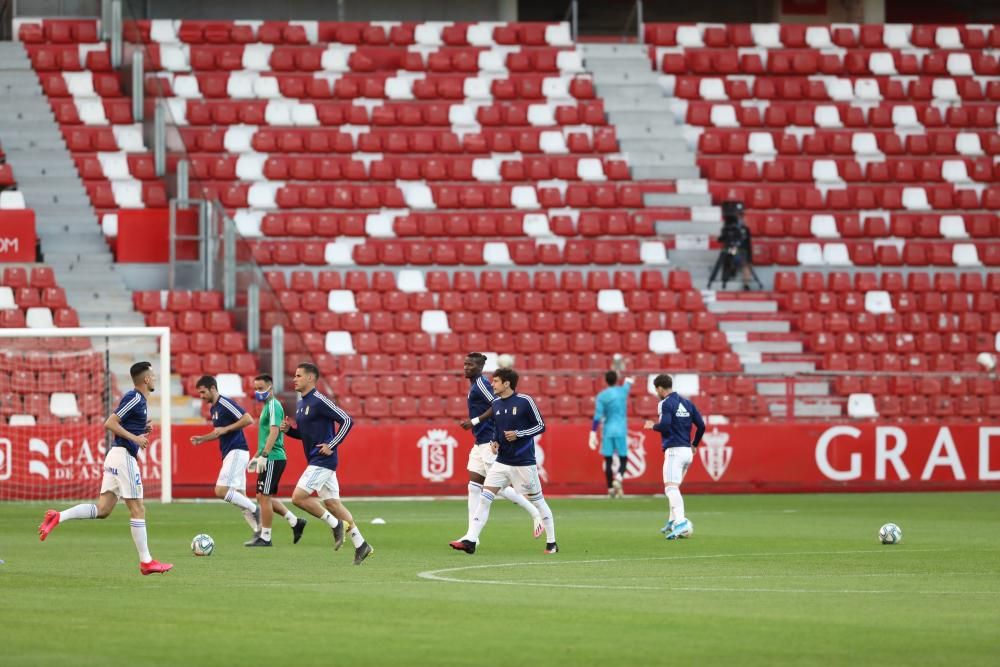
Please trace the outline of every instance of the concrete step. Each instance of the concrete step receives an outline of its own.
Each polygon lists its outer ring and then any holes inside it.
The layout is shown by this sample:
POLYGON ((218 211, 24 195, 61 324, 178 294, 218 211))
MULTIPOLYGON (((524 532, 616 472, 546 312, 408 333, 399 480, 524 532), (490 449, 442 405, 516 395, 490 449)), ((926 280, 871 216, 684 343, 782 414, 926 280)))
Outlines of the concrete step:
POLYGON ((638 55, 622 54, 618 56, 610 58, 585 56, 584 61, 585 67, 591 72, 611 73, 614 72, 651 70, 651 66, 649 58, 638 55))
POLYGON ((679 126, 680 124, 676 116, 672 114, 670 109, 663 98, 626 96, 619 98, 614 98, 604 93, 602 88, 598 92, 605 101, 604 107, 609 114, 623 112, 641 113, 661 118, 670 123, 679 126))
POLYGON ((750 341, 733 343, 731 345, 734 352, 740 355, 751 353, 801 353, 803 350, 803 343, 795 341, 750 341))
POLYGON ((627 151, 623 148, 621 152, 629 156, 630 166, 663 166, 693 168, 697 169, 695 161, 695 153, 685 150, 681 152, 667 153, 651 151, 642 147, 641 139, 632 139, 627 142, 630 147, 627 151))
MULTIPOLYGON (((830 386, 828 381, 798 381, 794 383, 794 395, 798 397, 816 396, 823 397, 828 397, 830 394, 830 386)), ((761 381, 756 383, 757 393, 766 396, 785 396, 787 391, 786 383, 782 382, 761 381)))
POLYGON ((625 44, 588 43, 580 45, 580 49, 585 58, 609 59, 622 58, 624 59, 645 58, 646 47, 638 44, 625 44))
POLYGON ((711 196, 708 194, 688 194, 666 193, 645 193, 643 196, 644 205, 648 207, 680 207, 707 206, 711 205, 711 196))
MULTIPOLYGON (((794 417, 834 418, 841 417, 843 414, 841 405, 835 403, 800 401, 795 401, 794 406, 794 417)), ((786 417, 787 407, 785 403, 774 402, 767 405, 772 416, 777 417, 786 417)))
POLYGON ((596 72, 592 75, 595 86, 600 86, 605 84, 612 85, 622 85, 628 83, 640 83, 654 88, 659 86, 660 75, 650 69, 643 70, 622 71, 606 72, 596 72))
POLYGON ((731 320, 719 322, 720 330, 724 332, 746 332, 779 333, 788 333, 792 330, 789 322, 781 320, 731 320))
POLYGON ((737 313, 742 312, 765 313, 778 312, 778 303, 774 301, 740 300, 724 300, 722 301, 713 301, 707 304, 708 311, 714 313, 737 313))
POLYGON ((815 364, 811 362, 754 362, 744 364, 744 369, 747 374, 774 375, 779 375, 783 376, 815 372, 815 364))
MULTIPOLYGON (((715 222, 691 221, 659 221, 655 223, 655 231, 658 236, 691 235, 689 234, 704 235, 711 237, 718 236, 721 228, 721 223, 715 222)), ((707 267, 709 272, 711 267, 707 267)))
POLYGON ((689 150, 687 143, 682 139, 657 139, 650 137, 645 139, 631 138, 619 140, 620 148, 622 152, 632 153, 638 151, 649 153, 657 153, 664 157, 672 154, 685 156, 674 164, 694 164, 694 156, 689 150))
MULTIPOLYGON (((633 179, 638 180, 673 180, 687 178, 696 178, 701 175, 697 167, 693 166, 657 165, 644 165, 642 166, 632 166, 631 170, 633 179)), ((631 155, 629 155, 630 163, 631 165, 631 155)))
POLYGON ((129 313, 80 313, 79 316, 81 326, 89 327, 110 326, 145 326, 145 321, 143 316, 134 312, 129 313))

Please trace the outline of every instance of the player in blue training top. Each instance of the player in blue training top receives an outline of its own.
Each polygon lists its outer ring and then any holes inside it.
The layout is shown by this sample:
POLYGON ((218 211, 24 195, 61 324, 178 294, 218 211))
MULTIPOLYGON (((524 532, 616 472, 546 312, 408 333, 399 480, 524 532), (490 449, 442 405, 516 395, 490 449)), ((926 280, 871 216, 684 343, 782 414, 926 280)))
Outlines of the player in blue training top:
POLYGON ((470 521, 467 533, 461 538, 450 543, 452 548, 471 554, 475 553, 478 539, 488 519, 491 505, 498 491, 509 484, 524 495, 540 512, 546 537, 545 554, 558 553, 552 513, 543 496, 535 458, 535 437, 545 431, 544 422, 532 398, 525 394, 515 393, 518 381, 518 373, 509 367, 496 370, 491 381, 495 397, 492 406, 497 438, 497 457, 485 476, 484 487, 476 512, 470 521))
POLYGON ((196 381, 196 388, 201 399, 211 407, 211 417, 214 428, 207 434, 190 437, 191 444, 195 446, 218 438, 222 463, 215 487, 215 496, 239 508, 254 534, 247 545, 253 543, 260 534, 260 507, 246 496, 246 473, 249 462, 248 446, 242 429, 253 424, 253 417, 233 400, 220 395, 216 378, 205 374, 196 381))
POLYGON ((669 505, 669 519, 661 530, 670 540, 686 536, 690 528, 690 524, 685 515, 684 502, 679 488, 693 459, 693 453, 705 433, 705 424, 698 410, 692 402, 673 391, 671 376, 661 373, 654 380, 654 389, 661 400, 658 406, 658 422, 646 421, 645 428, 661 433, 664 456, 663 475, 665 490, 669 505), (691 439, 692 424, 696 429, 693 443, 691 439))
POLYGON ((611 370, 604 375, 608 387, 598 394, 595 400, 595 413, 589 438, 589 445, 592 450, 597 448, 597 430, 603 424, 601 436, 601 453, 605 462, 605 475, 609 498, 623 497, 623 480, 627 467, 628 446, 627 441, 627 425, 628 397, 635 378, 627 377, 621 386, 617 386, 618 376, 615 371, 611 370), (613 455, 619 457, 619 469, 616 474, 613 469, 613 455))
MULTIPOLYGON (((464 375, 470 382, 470 389, 467 398, 469 419, 460 423, 461 428, 473 431, 474 441, 469 456, 467 467, 469 473, 468 494, 468 519, 471 521, 479 504, 485 478, 496 457, 494 446, 497 441, 491 407, 495 396, 490 383, 482 373, 487 357, 480 353, 469 353, 464 360, 464 375)), ((499 495, 517 504, 531 515, 533 526, 533 537, 538 538, 544 530, 539 512, 532 503, 510 486, 506 486, 500 491, 499 495)))
POLYGON ((295 424, 287 416, 279 429, 290 437, 301 440, 308 465, 297 483, 293 493, 293 503, 329 525, 333 533, 335 550, 339 550, 344 541, 345 530, 349 535, 355 548, 354 564, 359 565, 375 551, 364 539, 347 508, 342 504, 337 474, 339 445, 345 440, 354 424, 352 418, 316 388, 321 373, 317 366, 304 361, 297 366, 293 379, 293 387, 302 396, 297 404, 295 424), (319 500, 311 496, 315 493, 319 500))
POLYGON ((61 512, 48 510, 39 529, 40 540, 44 541, 54 528, 63 521, 85 519, 104 519, 110 515, 120 497, 129 509, 131 535, 139 555, 141 575, 164 573, 173 568, 171 564, 158 562, 153 559, 148 548, 142 483, 138 455, 150 445, 148 435, 152 429, 148 418, 147 399, 155 389, 156 378, 150 362, 137 362, 130 367, 130 374, 134 387, 123 396, 117 408, 105 421, 105 428, 115 436, 104 462, 102 484, 97 504, 79 504, 61 512))

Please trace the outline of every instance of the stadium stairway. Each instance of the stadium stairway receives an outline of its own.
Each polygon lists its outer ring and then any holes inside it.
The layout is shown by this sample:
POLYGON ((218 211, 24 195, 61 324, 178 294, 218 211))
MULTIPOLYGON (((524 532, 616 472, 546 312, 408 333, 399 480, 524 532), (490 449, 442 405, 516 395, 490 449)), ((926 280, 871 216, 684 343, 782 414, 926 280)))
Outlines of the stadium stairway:
POLYGON ((718 209, 713 207, 706 183, 701 177, 693 144, 688 138, 686 125, 676 121, 668 100, 658 82, 660 76, 651 69, 645 46, 634 44, 582 43, 580 47, 583 53, 585 66, 592 73, 596 92, 604 100, 609 124, 615 127, 622 153, 626 155, 634 181, 671 181, 673 186, 666 192, 647 191, 644 195, 645 206, 690 208, 692 220, 656 220, 657 234, 676 238, 681 246, 695 246, 680 253, 672 252, 670 258, 672 265, 691 272, 694 284, 705 284, 717 253, 696 248, 705 245, 705 237, 717 237, 720 227, 718 209), (693 239, 693 243, 685 244, 685 239, 693 239))
POLYGON ((3 138, 8 161, 16 171, 26 202, 36 212, 36 225, 44 261, 54 269, 58 282, 65 286, 68 303, 78 312, 81 326, 102 326, 113 322, 116 326, 143 325, 143 318, 133 310, 130 292, 114 269, 112 256, 103 238, 88 197, 47 100, 22 44, 15 42, 0 43, 0 134, 3 138))

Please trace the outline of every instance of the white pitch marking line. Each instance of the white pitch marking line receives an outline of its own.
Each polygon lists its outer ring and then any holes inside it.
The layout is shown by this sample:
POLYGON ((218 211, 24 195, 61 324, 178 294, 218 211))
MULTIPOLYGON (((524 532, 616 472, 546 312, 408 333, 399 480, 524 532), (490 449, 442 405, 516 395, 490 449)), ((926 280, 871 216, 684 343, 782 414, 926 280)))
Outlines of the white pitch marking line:
MULTIPOLYGON (((620 585, 578 584, 535 582, 521 582, 506 580, 467 580, 444 575, 448 573, 506 567, 541 566, 663 560, 696 560, 700 559, 773 557, 819 555, 839 555, 883 553, 887 550, 860 550, 799 552, 746 553, 666 556, 658 557, 596 559, 561 561, 554 560, 475 565, 424 571, 416 575, 422 579, 450 583, 580 589, 700 592, 763 593, 820 594, 828 593, 841 594, 873 594, 910 593, 924 595, 965 595, 974 594, 996 595, 999 591, 912 591, 845 589, 840 590, 817 589, 730 588, 677 586, 667 587, 620 585)), ((957 551, 956 549, 906 549, 895 553, 937 552, 957 551)))

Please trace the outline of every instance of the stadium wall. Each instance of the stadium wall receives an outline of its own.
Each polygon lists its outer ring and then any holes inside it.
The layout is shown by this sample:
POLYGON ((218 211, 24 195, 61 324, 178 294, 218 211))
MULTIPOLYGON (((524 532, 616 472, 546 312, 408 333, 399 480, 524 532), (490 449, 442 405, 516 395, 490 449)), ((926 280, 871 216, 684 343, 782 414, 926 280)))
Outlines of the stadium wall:
MULTIPOLYGON (((700 493, 973 490, 1000 490, 1000 425, 867 423, 863 424, 763 424, 711 427, 685 480, 685 491, 700 493)), ((404 423, 394 426, 357 425, 341 451, 340 484, 347 496, 465 495, 468 434, 456 426, 443 427, 439 424, 404 423)), ((100 426, 82 429, 51 442, 52 429, 0 427, 0 500, 41 498, 74 497, 87 479, 98 487, 104 453, 104 431, 100 426)), ((603 494, 602 457, 586 448, 588 427, 582 424, 551 424, 539 441, 538 454, 542 482, 548 494, 603 494)), ((208 426, 176 425, 172 430, 175 464, 173 494, 175 498, 211 498, 220 463, 218 449, 212 442, 195 448, 189 444, 191 436, 206 433, 208 426)), ((637 421, 629 432, 629 463, 625 486, 629 494, 661 494, 662 455, 657 434, 640 430, 637 421)), ((305 465, 298 441, 288 441, 289 464, 281 486, 281 495, 289 495, 305 465)), ((149 457, 142 461, 144 479, 155 484, 160 475, 158 442, 154 437, 149 457)), ((245 431, 250 442, 256 442, 255 428, 245 431)))

